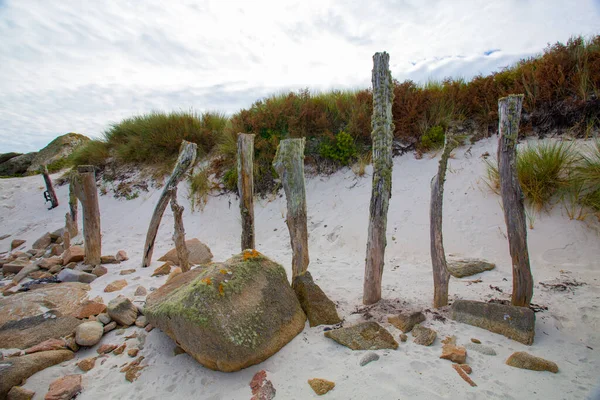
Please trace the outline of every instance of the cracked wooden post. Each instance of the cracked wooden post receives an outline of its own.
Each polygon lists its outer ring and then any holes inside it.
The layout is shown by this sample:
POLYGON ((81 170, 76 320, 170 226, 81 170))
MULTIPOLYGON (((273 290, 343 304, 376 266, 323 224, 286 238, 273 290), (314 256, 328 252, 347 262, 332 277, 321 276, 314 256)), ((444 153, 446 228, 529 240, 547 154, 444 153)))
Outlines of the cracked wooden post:
POLYGON ((46 192, 44 192, 44 196, 46 201, 50 202, 51 206, 50 209, 56 208, 59 204, 49 173, 46 165, 42 165, 40 168, 40 172, 42 173, 43 177, 46 187, 46 192))
POLYGON ((84 263, 90 265, 99 265, 101 257, 101 237, 100 214, 98 199, 98 193, 96 183, 94 166, 88 165, 77 166, 78 175, 73 180, 73 192, 82 205, 83 221, 83 229, 85 252, 85 256, 84 263))
POLYGON ((531 273, 527 242, 526 219, 524 207, 524 196, 518 178, 516 165, 517 159, 517 153, 518 131, 523 99, 523 94, 519 95, 510 95, 498 100, 499 112, 499 124, 498 167, 502 202, 509 243, 509 249, 512 260, 513 272, 513 281, 512 304, 517 306, 529 307, 533 294, 533 278, 531 273))
POLYGON ((171 198, 170 194, 170 190, 177 186, 183 178, 185 174, 193 165, 196 158, 197 150, 197 144, 183 140, 180 149, 178 158, 171 175, 168 180, 158 201, 150 221, 143 252, 142 267, 148 267, 151 262, 154 245, 161 219, 168 204, 171 198))
POLYGON ((391 74, 389 70, 389 55, 385 52, 373 55, 374 66, 372 73, 373 95, 372 138, 373 154, 372 158, 373 162, 372 194, 370 204, 370 217, 366 257, 363 298, 363 303, 367 305, 378 302, 381 298, 381 283, 384 264, 384 258, 386 243, 387 213, 391 196, 392 158, 393 125, 392 120, 393 87, 391 74))
POLYGON ((309 262, 307 222, 306 201, 304 170, 304 154, 305 138, 300 139, 285 139, 280 142, 273 162, 273 166, 280 178, 286 195, 287 205, 287 210, 286 223, 289 229, 291 246, 293 251, 292 266, 292 283, 295 277, 303 273, 307 270, 309 262))
POLYGON ((248 249, 255 249, 254 211, 253 200, 253 167, 254 145, 254 135, 241 133, 238 135, 237 160, 238 186, 238 191, 240 198, 240 208, 242 228, 241 245, 241 251, 248 249))
POLYGON ((451 152, 458 146, 458 142, 448 131, 446 134, 444 149, 440 159, 437 174, 432 178, 431 185, 430 218, 430 246, 432 263, 434 287, 434 307, 436 308, 448 305, 448 291, 450 276, 447 266, 443 242, 442 225, 443 199, 444 185, 448 161, 451 152))
POLYGON ((77 198, 74 191, 74 186, 73 182, 76 177, 72 177, 69 186, 69 212, 65 216, 65 227, 69 232, 72 239, 78 234, 78 207, 77 198))
POLYGON ((185 272, 190 270, 189 259, 189 251, 185 243, 185 233, 182 215, 185 207, 179 205, 177 201, 177 187, 175 186, 170 190, 171 194, 170 204, 174 217, 174 233, 172 238, 175 244, 180 267, 184 273, 185 272))

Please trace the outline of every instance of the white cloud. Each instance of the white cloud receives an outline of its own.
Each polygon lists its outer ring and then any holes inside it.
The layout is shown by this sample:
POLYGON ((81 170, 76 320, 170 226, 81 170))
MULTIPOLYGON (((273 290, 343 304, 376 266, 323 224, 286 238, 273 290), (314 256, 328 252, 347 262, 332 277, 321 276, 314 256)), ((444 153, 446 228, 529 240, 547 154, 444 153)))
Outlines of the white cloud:
POLYGON ((65 0, 57 2, 26 0, 0 1, 0 150, 33 151, 44 145, 58 135, 72 130, 97 137, 109 124, 131 114, 155 109, 170 110, 185 109, 235 111, 270 93, 292 88, 369 87, 372 53, 383 50, 390 52, 392 73, 396 79, 422 81, 449 76, 470 78, 476 74, 489 72, 540 51, 549 43, 566 40, 574 34, 597 35, 598 5, 593 0, 572 2, 529 0, 498 1, 394 1, 348 2, 339 0, 265 1, 147 1, 142 2, 65 0), (486 57, 485 51, 499 49, 486 57))

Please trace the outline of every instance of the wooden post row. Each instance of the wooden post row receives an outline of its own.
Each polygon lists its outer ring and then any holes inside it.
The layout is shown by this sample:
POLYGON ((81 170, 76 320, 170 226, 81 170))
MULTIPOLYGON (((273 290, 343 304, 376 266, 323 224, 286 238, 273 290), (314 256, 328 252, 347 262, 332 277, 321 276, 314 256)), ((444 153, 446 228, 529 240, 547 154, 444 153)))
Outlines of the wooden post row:
POLYGON ((254 211, 253 200, 253 168, 254 146, 254 134, 238 134, 237 160, 238 190, 240 198, 240 208, 242 229, 241 244, 241 251, 248 249, 255 249, 254 211))

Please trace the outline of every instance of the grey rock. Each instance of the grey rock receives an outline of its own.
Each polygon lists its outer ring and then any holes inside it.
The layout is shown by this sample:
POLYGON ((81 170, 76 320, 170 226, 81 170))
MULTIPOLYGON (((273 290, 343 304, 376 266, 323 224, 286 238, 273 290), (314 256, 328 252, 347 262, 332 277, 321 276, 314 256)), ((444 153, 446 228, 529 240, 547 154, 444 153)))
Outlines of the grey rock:
POLYGON ((460 278, 470 276, 486 271, 493 270, 496 266, 495 264, 480 259, 468 258, 469 259, 448 260, 447 266, 450 273, 453 277, 460 278))
POLYGON ((107 306, 107 311, 110 317, 119 324, 125 326, 129 326, 134 324, 137 318, 138 314, 138 309, 127 297, 119 296, 109 302, 107 306))
POLYGON ((496 351, 490 346, 474 343, 468 343, 464 346, 469 350, 470 350, 481 353, 481 354, 493 356, 497 355, 496 351))
POLYGON ((20 176, 26 173, 37 153, 33 152, 32 153, 22 154, 12 158, 0 164, 0 176, 20 176))
POLYGON ((93 346, 99 342, 104 332, 104 326, 100 322, 94 321, 85 322, 78 326, 75 331, 75 339, 77 344, 81 346, 93 346))
POLYGON ((104 329, 104 333, 110 332, 116 328, 117 324, 115 321, 112 321, 110 322, 104 326, 103 331, 104 329))
POLYGON ((61 271, 57 276, 58 280, 65 282, 73 282, 90 283, 94 281, 97 277, 96 275, 89 273, 70 269, 66 268, 61 271))
POLYGON ((98 321, 105 325, 109 324, 111 321, 112 320, 110 316, 106 313, 101 313, 96 317, 98 321))
POLYGON ((364 322, 353 326, 341 328, 324 332, 324 335, 353 350, 368 350, 391 349, 396 349, 399 345, 388 331, 375 322, 364 322))
POLYGON ((388 322, 393 325, 404 333, 407 333, 411 331, 415 325, 425 321, 425 317, 423 313, 419 311, 420 312, 404 313, 388 317, 388 322))
POLYGON ((147 324, 148 326, 148 322, 146 317, 142 315, 141 315, 136 319, 135 324, 136 326, 142 328, 146 327, 147 324))
POLYGON ((380 358, 378 354, 373 352, 370 352, 361 358, 360 363, 359 361, 360 366, 364 366, 373 361, 379 360, 379 358, 380 358))
POLYGON ((420 345, 426 346, 430 346, 435 340, 437 336, 437 332, 435 330, 425 327, 418 324, 414 326, 412 332, 413 338, 413 342, 420 345))

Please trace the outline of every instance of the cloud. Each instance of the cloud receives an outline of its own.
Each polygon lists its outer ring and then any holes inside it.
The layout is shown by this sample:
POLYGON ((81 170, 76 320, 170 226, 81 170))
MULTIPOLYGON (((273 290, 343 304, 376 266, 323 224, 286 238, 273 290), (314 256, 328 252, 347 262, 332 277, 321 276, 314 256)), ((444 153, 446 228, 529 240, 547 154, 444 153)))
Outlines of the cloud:
POLYGON ((397 80, 412 79, 419 82, 451 76, 469 78, 480 73, 487 73, 539 52, 549 43, 566 40, 573 34, 598 34, 597 22, 600 11, 597 0, 580 1, 577 5, 539 0, 494 2, 458 0, 453 2, 408 0, 398 1, 345 2, 340 0, 298 0, 286 2, 232 0, 224 2, 147 0, 143 2, 79 1, 42 2, 31 0, 0 0, 0 147, 0 151, 36 151, 59 134, 74 131, 98 137, 110 123, 133 114, 157 110, 219 110, 231 113, 270 93, 303 87, 319 89, 369 87, 373 52, 385 50, 391 54, 390 67, 397 80))

